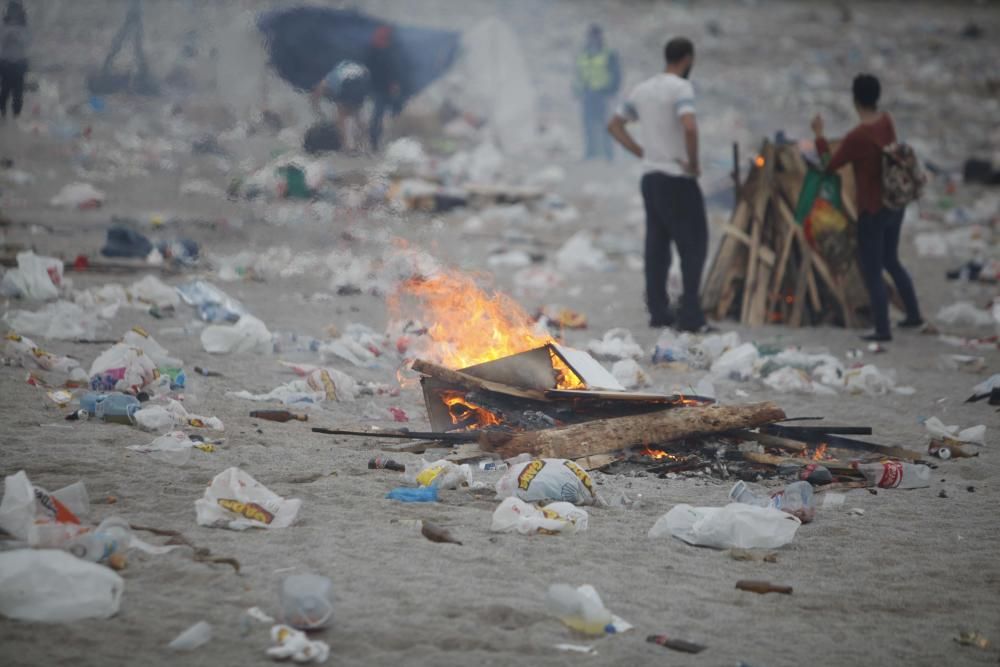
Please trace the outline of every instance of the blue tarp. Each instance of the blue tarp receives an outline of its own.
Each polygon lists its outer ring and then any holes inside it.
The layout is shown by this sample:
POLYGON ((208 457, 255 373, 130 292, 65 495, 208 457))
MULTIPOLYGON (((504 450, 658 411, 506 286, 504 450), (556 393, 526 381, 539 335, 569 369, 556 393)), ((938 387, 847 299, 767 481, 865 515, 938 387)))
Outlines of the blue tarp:
POLYGON ((418 93, 448 70, 456 58, 459 47, 459 32, 399 26, 353 10, 301 6, 289 9, 273 10, 259 15, 257 24, 264 36, 272 65, 281 77, 300 90, 310 90, 342 60, 353 60, 365 64, 371 50, 372 35, 379 26, 389 26, 392 30, 392 39, 400 65, 399 80, 403 102, 418 93))

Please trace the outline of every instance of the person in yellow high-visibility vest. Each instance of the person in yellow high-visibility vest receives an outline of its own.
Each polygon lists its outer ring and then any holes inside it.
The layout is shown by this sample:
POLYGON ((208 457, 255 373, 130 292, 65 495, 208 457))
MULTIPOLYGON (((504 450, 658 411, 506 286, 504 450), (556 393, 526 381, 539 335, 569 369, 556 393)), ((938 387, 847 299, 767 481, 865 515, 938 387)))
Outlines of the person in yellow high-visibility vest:
POLYGON ((583 131, 585 147, 585 160, 601 157, 612 160, 612 138, 605 131, 607 120, 607 109, 609 101, 619 92, 621 77, 618 53, 605 47, 602 28, 595 24, 588 29, 585 47, 578 55, 575 64, 575 76, 573 88, 581 102, 583 131))

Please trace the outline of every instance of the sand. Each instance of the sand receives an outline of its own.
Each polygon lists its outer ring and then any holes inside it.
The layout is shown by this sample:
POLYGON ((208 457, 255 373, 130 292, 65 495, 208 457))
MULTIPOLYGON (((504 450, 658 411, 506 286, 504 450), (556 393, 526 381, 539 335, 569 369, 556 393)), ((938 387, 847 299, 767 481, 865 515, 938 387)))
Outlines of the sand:
MULTIPOLYGON (((939 355, 960 352, 934 337, 901 331, 885 353, 863 357, 917 390, 910 396, 776 394, 758 383, 718 382, 722 402, 776 400, 790 416, 824 416, 832 423, 871 425, 879 442, 923 451, 929 439, 919 420, 936 415, 948 424, 987 424, 987 444, 980 457, 942 462, 933 472, 930 489, 850 491, 842 508, 824 510, 778 553, 778 563, 738 562, 725 553, 645 535, 656 519, 676 504, 724 505, 732 481, 594 474, 601 494, 643 494, 639 509, 592 509, 589 530, 574 536, 495 535, 488 531, 495 499, 462 491, 446 491, 437 505, 406 505, 383 499, 399 475, 365 468, 381 443, 312 434, 309 426, 391 425, 388 407, 402 407, 418 429, 426 426, 422 398, 416 389, 314 409, 309 423, 263 423, 247 415, 262 405, 224 396, 230 390, 266 391, 293 378, 277 360, 317 361, 316 355, 208 355, 195 334, 175 333, 192 319, 184 306, 173 319, 158 320, 139 310, 123 309, 111 323, 114 336, 141 325, 187 365, 211 367, 224 377, 193 379, 187 409, 224 420, 226 441, 213 454, 195 452, 189 464, 177 468, 125 449, 152 439, 134 428, 98 423, 69 423, 17 367, 0 367, 1 474, 25 469, 34 483, 52 490, 82 478, 90 492, 93 521, 119 514, 133 523, 180 531, 195 544, 240 561, 242 568, 193 562, 186 548, 163 556, 129 555, 122 609, 116 617, 55 626, 0 620, 0 663, 5 665, 266 664, 267 625, 241 625, 243 610, 255 605, 276 614, 279 581, 291 571, 329 575, 337 593, 333 627, 317 635, 333 647, 329 665, 640 665, 841 665, 845 664, 996 665, 1000 640, 1000 531, 996 516, 1000 463, 994 450, 1000 421, 994 407, 962 403, 975 383, 1000 367, 1000 353, 983 350, 988 370, 978 375, 941 370, 939 355), (285 530, 236 532, 196 526, 193 504, 216 473, 238 465, 280 495, 302 499, 298 523, 285 530), (544 610, 544 591, 554 582, 595 585, 609 608, 637 627, 630 634, 596 640, 575 638, 544 610), (173 655, 165 647, 172 638, 200 619, 214 625, 213 641, 189 655, 173 655), (662 633, 709 646, 698 657, 679 654, 645 642, 645 635, 662 633), (425 519, 448 527, 464 545, 429 543, 407 519, 425 519), (734 590, 738 579, 764 579, 795 587, 793 596, 760 595, 734 590), (990 651, 960 646, 952 640, 962 630, 981 630, 995 643, 990 651), (561 653, 553 645, 568 642, 596 646, 596 657, 561 653)), ((282 227, 253 220, 251 206, 203 196, 177 199, 180 173, 154 174, 98 184, 110 194, 105 209, 87 212, 54 211, 45 202, 71 177, 64 144, 2 127, 2 152, 40 180, 10 193, 4 185, 3 213, 18 223, 44 223, 49 229, 18 224, 6 230, 6 241, 30 245, 44 253, 96 253, 110 217, 165 209, 189 221, 162 232, 192 237, 213 255, 285 245, 299 251, 340 248, 368 257, 386 252, 383 236, 404 238, 445 261, 469 269, 481 268, 491 248, 507 245, 504 228, 463 235, 460 225, 469 214, 385 221, 360 217, 282 227)), ((325 278, 299 278, 219 284, 272 329, 320 337, 327 326, 362 322, 380 331, 388 320, 383 299, 362 294, 315 304, 306 296, 331 290, 325 278)), ((586 312, 591 328, 566 335, 567 344, 580 346, 612 327, 627 327, 648 351, 658 334, 645 326, 640 272, 621 265, 615 272, 570 272, 564 288, 542 296, 519 295, 527 309, 555 301, 586 312)), ((634 168, 579 164, 569 154, 555 159, 570 175, 557 189, 584 213, 578 227, 603 231, 618 225, 629 248, 641 248, 641 227, 623 220, 637 198, 634 168), (604 197, 586 195, 602 185, 612 190, 604 197)), ((960 298, 983 302, 989 288, 945 283, 942 275, 954 262, 915 257, 909 229, 901 246, 927 315, 960 298)), ((719 325, 752 341, 827 350, 840 357, 861 346, 856 331, 826 328, 748 330, 726 322, 719 325)), ((656 390, 690 386, 705 373, 658 369, 640 359, 656 390)), ((39 340, 46 348, 90 362, 105 346, 39 340)), ((553 253, 569 230, 542 225, 530 230, 538 248, 553 253)), ((341 362, 335 366, 363 380, 393 382, 393 369, 359 369, 341 362)), ((73 275, 76 288, 136 280, 137 275, 73 275)), ((369 166, 368 160, 336 158, 344 171, 369 166)), ((183 163, 185 175, 206 170, 203 157, 183 163)), ((154 113, 150 103, 123 100, 123 109, 154 113)), ((495 284, 513 290, 510 272, 500 270, 495 284)), ((111 132, 112 119, 95 120, 96 131, 111 132)), ((949 328, 957 333, 988 335, 990 330, 949 328)), ((492 485, 500 473, 476 473, 492 485)), ((166 277, 171 285, 200 274, 166 277)), ((984 193, 967 189, 962 193, 970 202, 984 193)))

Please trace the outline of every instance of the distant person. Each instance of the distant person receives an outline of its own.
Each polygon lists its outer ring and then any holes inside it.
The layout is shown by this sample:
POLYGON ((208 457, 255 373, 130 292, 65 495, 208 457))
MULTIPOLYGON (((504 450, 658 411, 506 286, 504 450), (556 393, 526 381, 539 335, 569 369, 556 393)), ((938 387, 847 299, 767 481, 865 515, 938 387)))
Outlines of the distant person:
POLYGON ((335 104, 337 112, 336 119, 337 128, 342 145, 349 151, 356 151, 360 149, 360 138, 363 134, 364 124, 360 117, 362 107, 371 90, 371 76, 367 67, 356 62, 347 60, 340 63, 324 77, 312 91, 311 100, 316 113, 321 115, 320 102, 323 98, 335 104))
POLYGON ((10 0, 6 6, 0 28, 0 118, 6 118, 9 98, 12 103, 13 118, 19 117, 23 107, 23 95, 25 78, 28 67, 27 53, 30 42, 26 12, 21 0, 10 0))
POLYGON ((370 73, 371 81, 371 91, 374 105, 369 126, 370 144, 373 151, 377 150, 381 137, 385 112, 390 110, 393 115, 398 115, 403 107, 403 65, 401 52, 391 27, 387 25, 380 25, 373 33, 369 49, 364 63, 370 73))
POLYGON ((693 43, 684 37, 669 40, 665 47, 666 70, 637 85, 608 125, 608 132, 628 151, 643 160, 645 170, 640 184, 646 212, 645 265, 646 298, 652 327, 676 326, 683 331, 700 332, 709 331, 700 306, 699 288, 707 253, 708 231, 704 200, 697 179, 700 174, 697 128, 693 87, 688 79, 694 62, 693 43), (681 262, 683 295, 676 317, 669 307, 667 283, 671 261, 671 243, 676 244, 681 262), (626 127, 626 123, 640 121, 640 143, 635 142, 626 127))
POLYGON ((897 325, 904 328, 916 328, 924 324, 911 278, 899 260, 898 249, 904 210, 887 208, 882 202, 882 168, 883 148, 896 142, 896 134, 892 117, 877 107, 880 95, 880 81, 872 75, 860 74, 853 81, 853 99, 860 123, 846 135, 831 159, 829 145, 824 135, 823 117, 817 113, 811 124, 816 137, 817 150, 826 161, 826 172, 832 173, 849 163, 852 167, 857 188, 858 232, 858 260, 870 299, 875 332, 861 338, 871 341, 891 341, 888 298, 882 271, 890 273, 905 307, 907 317, 897 325))
POLYGON ((610 161, 613 156, 613 144, 611 136, 605 131, 608 115, 608 105, 620 89, 621 77, 619 59, 616 52, 605 47, 602 28, 597 25, 591 25, 588 31, 584 48, 577 57, 575 78, 573 88, 581 103, 585 150, 585 160, 603 157, 610 161))

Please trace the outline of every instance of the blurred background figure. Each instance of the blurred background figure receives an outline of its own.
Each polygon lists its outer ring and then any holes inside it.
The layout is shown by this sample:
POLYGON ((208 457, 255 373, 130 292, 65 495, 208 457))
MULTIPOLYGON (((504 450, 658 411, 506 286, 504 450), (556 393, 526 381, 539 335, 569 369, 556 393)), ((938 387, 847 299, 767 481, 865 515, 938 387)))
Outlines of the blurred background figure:
POLYGON ((20 115, 23 105, 23 96, 25 77, 28 66, 27 53, 30 40, 28 30, 26 13, 21 0, 10 0, 5 9, 0 30, 0 117, 6 118, 9 99, 12 104, 12 111, 15 118, 20 115))
POLYGON ((588 30, 584 48, 577 57, 575 78, 573 88, 581 103, 586 160, 602 157, 610 161, 613 156, 613 147, 612 138, 606 131, 608 105, 618 92, 621 84, 621 74, 618 54, 605 46, 602 27, 593 23, 588 30))
POLYGON ((371 77, 368 68, 356 61, 346 60, 340 63, 323 78, 312 91, 311 100, 315 112, 322 117, 321 100, 331 101, 336 107, 336 126, 344 148, 350 151, 361 150, 361 139, 365 125, 360 117, 360 112, 365 101, 371 91, 371 77))
POLYGON ((383 118, 386 111, 391 111, 393 115, 398 115, 403 108, 402 85, 402 77, 404 72, 403 55, 397 43, 392 28, 383 24, 376 28, 372 35, 371 45, 366 60, 366 65, 371 74, 371 87, 374 103, 369 130, 371 150, 377 150, 382 131, 383 118))
POLYGON ((107 94, 124 91, 152 95, 158 93, 158 87, 151 74, 145 55, 142 0, 130 0, 123 24, 116 33, 100 70, 89 77, 87 82, 89 90, 96 94, 107 94), (131 40, 135 72, 115 73, 113 66, 115 60, 128 41, 131 40))

